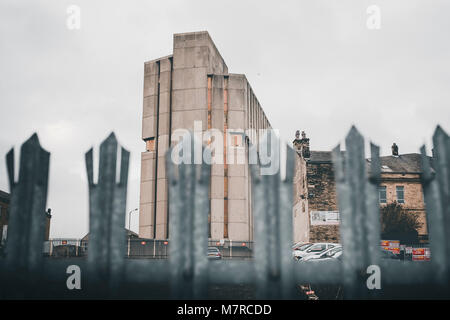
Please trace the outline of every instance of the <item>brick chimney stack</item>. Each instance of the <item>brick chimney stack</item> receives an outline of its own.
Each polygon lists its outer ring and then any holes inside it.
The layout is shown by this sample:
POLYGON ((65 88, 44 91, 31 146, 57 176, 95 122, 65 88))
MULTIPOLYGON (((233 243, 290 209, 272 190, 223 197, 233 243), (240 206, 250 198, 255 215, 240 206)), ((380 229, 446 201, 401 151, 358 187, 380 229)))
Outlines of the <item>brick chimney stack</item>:
POLYGON ((301 137, 300 139, 300 132, 298 129, 296 132, 295 139, 293 142, 293 146, 295 150, 299 153, 300 153, 303 158, 310 158, 310 151, 309 138, 306 137, 306 133, 302 130, 301 137))

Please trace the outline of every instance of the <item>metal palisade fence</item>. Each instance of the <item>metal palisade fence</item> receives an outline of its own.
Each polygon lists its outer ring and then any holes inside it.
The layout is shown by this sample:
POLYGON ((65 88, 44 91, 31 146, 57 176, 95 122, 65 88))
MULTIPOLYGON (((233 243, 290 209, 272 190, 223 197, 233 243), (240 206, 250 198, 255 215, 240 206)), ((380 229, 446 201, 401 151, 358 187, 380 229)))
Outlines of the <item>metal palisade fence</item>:
POLYGON ((122 147, 120 154, 120 174, 117 182, 116 173, 118 143, 113 133, 101 144, 98 182, 94 184, 92 149, 85 154, 89 189, 89 210, 90 232, 87 259, 51 259, 43 257, 44 226, 50 154, 41 148, 36 134, 22 145, 18 182, 14 177, 14 155, 12 150, 6 155, 10 187, 12 194, 8 237, 5 256, 0 259, 0 298, 164 298, 189 299, 208 298, 210 286, 245 284, 255 289, 255 298, 274 299, 297 298, 296 286, 309 283, 342 285, 345 298, 361 298, 400 297, 429 288, 439 297, 449 297, 450 235, 449 189, 450 179, 450 144, 448 135, 438 126, 433 137, 434 150, 433 169, 423 146, 423 184, 433 260, 429 263, 381 261, 379 256, 380 232, 378 194, 380 175, 379 148, 371 144, 371 168, 367 173, 363 136, 353 127, 346 138, 346 152, 342 153, 339 146, 332 151, 341 221, 340 230, 343 247, 343 260, 312 264, 294 262, 291 250, 293 236, 292 223, 293 181, 295 153, 291 147, 287 148, 286 177, 281 180, 280 173, 261 176, 260 165, 251 165, 254 224, 254 259, 212 261, 207 259, 210 168, 208 164, 174 164, 167 155, 166 162, 169 179, 169 214, 170 242, 168 259, 127 259, 127 238, 124 230, 129 153, 122 147), (367 282, 369 266, 377 266, 381 272, 381 289, 369 289, 367 282), (79 270, 81 277, 80 284, 75 289, 68 284, 72 270, 79 270))

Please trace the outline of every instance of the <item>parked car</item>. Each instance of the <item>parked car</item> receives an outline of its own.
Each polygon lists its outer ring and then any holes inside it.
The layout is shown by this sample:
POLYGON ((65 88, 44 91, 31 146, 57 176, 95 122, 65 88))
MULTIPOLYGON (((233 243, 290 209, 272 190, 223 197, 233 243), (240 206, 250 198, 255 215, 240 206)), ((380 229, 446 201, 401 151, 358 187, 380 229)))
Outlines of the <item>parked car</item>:
MULTIPOLYGON (((338 246, 338 247, 327 250, 318 255, 313 255, 304 257, 301 261, 307 261, 320 262, 324 261, 335 260, 342 261, 342 246, 338 246)), ((380 258, 383 259, 391 259, 400 261, 400 258, 395 254, 390 251, 383 249, 379 249, 381 250, 380 254, 380 258)))
POLYGON ((292 254, 295 259, 298 254, 297 251, 303 251, 312 246, 315 243, 302 243, 300 242, 295 244, 292 247, 292 254))
POLYGON ((295 257, 298 261, 299 260, 306 256, 310 254, 318 254, 323 252, 331 248, 333 248, 341 245, 337 243, 315 243, 303 250, 295 250, 294 253, 294 259, 295 257))
POLYGON ((341 244, 336 246, 328 249, 322 252, 318 253, 309 254, 303 257, 300 261, 314 261, 312 260, 319 261, 324 261, 339 258, 342 254, 342 248, 341 244))
POLYGON ((292 246, 292 250, 304 250, 308 247, 314 244, 315 243, 305 242, 307 243, 303 242, 298 242, 296 243, 292 246))
POLYGON ((217 259, 222 259, 222 256, 218 248, 214 247, 208 247, 208 259, 219 260, 217 259))

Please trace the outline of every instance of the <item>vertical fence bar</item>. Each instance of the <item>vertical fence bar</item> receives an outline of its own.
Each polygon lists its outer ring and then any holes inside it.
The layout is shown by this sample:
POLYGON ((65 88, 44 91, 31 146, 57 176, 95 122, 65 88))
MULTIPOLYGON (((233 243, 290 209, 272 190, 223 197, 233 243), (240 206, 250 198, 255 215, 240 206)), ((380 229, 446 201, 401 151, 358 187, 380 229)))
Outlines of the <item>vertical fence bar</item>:
POLYGON ((118 144, 115 136, 113 132, 100 146, 100 156, 98 184, 93 183, 93 167, 92 148, 85 154, 89 188, 90 228, 88 250, 88 266, 91 288, 98 293, 103 287, 109 294, 114 294, 120 286, 124 270, 124 262, 126 251, 125 218, 129 152, 121 148, 120 179, 117 184, 116 179, 117 151, 118 144))
MULTIPOLYGON (((364 139, 353 126, 346 138, 346 154, 341 153, 339 144, 333 151, 333 161, 341 219, 340 231, 343 247, 343 268, 344 294, 346 298, 360 298, 369 297, 363 276, 366 266, 379 263, 379 238, 380 232, 378 190, 380 179, 380 167, 379 148, 371 143, 371 158, 368 180, 366 175, 367 164, 364 154, 364 139)), ((45 228, 45 208, 47 193, 50 154, 41 148, 36 134, 22 145, 18 183, 14 181, 14 151, 10 150, 6 157, 11 195, 10 218, 5 260, 7 269, 2 272, 1 294, 10 297, 31 296, 46 292, 36 286, 40 279, 45 228)), ((210 171, 209 164, 192 164, 192 150, 196 149, 196 143, 188 133, 183 138, 183 155, 190 153, 190 161, 177 165, 172 162, 171 148, 166 155, 166 165, 169 177, 170 243, 170 269, 173 298, 206 298, 208 279, 207 243, 210 171)), ((126 249, 125 222, 126 196, 129 154, 125 149, 121 148, 120 177, 116 182, 117 152, 118 142, 112 133, 100 146, 99 182, 94 185, 92 149, 85 154, 89 189, 90 227, 88 263, 90 280, 93 287, 103 287, 102 297, 111 297, 120 288, 123 277, 126 249)), ((257 298, 292 298, 294 285, 293 262, 291 255, 292 233, 292 181, 294 166, 294 151, 288 147, 285 179, 280 182, 280 171, 270 175, 260 174, 264 164, 251 165, 253 210, 255 225, 255 269, 257 284, 257 298)), ((435 157, 430 159, 422 146, 422 178, 432 253, 432 268, 435 282, 443 285, 448 292, 450 257, 450 238, 447 233, 450 227, 450 138, 441 128, 437 126, 433 139, 435 157)), ((278 140, 266 140, 273 159, 274 145, 278 149, 278 140)), ((423 271, 428 270, 424 264, 423 271)))
POLYGON ((345 159, 340 150, 340 144, 332 150, 332 158, 334 169, 340 216, 340 237, 343 248, 342 275, 342 280, 344 288, 352 288, 354 280, 353 278, 354 268, 353 262, 351 258, 347 258, 351 253, 355 244, 353 243, 352 234, 352 212, 350 208, 351 204, 350 205, 349 187, 346 180, 344 165, 345 159))
POLYGON ((367 247, 367 254, 366 267, 370 265, 379 265, 380 257, 380 217, 379 194, 379 186, 381 179, 381 165, 379 153, 380 148, 372 143, 370 144, 371 152, 371 157, 369 173, 369 178, 366 184, 366 215, 364 218, 365 235, 367 247))
MULTIPOLYGON (((261 168, 258 157, 258 164, 251 164, 252 186, 252 200, 254 220, 255 258, 256 288, 256 295, 257 299, 269 298, 279 296, 278 287, 273 285, 272 280, 278 277, 277 270, 273 268, 276 262, 276 254, 275 250, 278 246, 274 243, 276 238, 274 234, 277 230, 274 217, 275 213, 273 207, 274 198, 277 197, 277 183, 280 175, 261 175, 261 168)), ((251 146, 252 151, 256 153, 256 146, 251 146)))
POLYGON ((449 275, 450 259, 449 255, 450 249, 450 238, 447 234, 450 226, 449 190, 450 178, 450 146, 449 137, 442 128, 438 125, 433 136, 434 156, 432 159, 435 173, 433 171, 430 157, 426 156, 425 146, 421 146, 422 162, 422 182, 425 202, 427 215, 427 225, 431 247, 431 262, 433 266, 435 279, 437 283, 447 287, 449 280, 449 275))
MULTIPOLYGON (((266 217, 267 199, 264 191, 262 177, 260 174, 260 169, 258 164, 252 164, 251 169, 252 209, 254 225, 254 239, 255 243, 254 248, 254 256, 255 262, 254 266, 255 270, 256 287, 257 293, 257 298, 262 298, 266 295, 266 291, 268 286, 268 279, 267 275, 268 271, 268 264, 269 254, 268 247, 267 226, 266 217)), ((252 146, 250 147, 253 149, 256 147, 252 146)))
MULTIPOLYGON (((294 151, 288 147, 287 155, 286 178, 281 183, 279 170, 272 174, 261 174, 261 169, 265 164, 251 164, 252 186, 252 199, 255 233, 255 262, 254 266, 257 281, 256 286, 258 299, 276 299, 293 297, 295 286, 293 274, 293 262, 291 250, 292 240, 292 189, 294 161, 294 151)), ((270 150, 272 160, 279 162, 279 139, 273 133, 265 135, 260 146, 267 146, 267 150, 270 150)), ((252 146, 251 152, 256 152, 256 147, 252 146)), ((275 164, 270 162, 269 166, 275 164)))
POLYGON ((279 208, 278 212, 280 219, 280 227, 279 231, 280 241, 280 246, 278 249, 281 254, 281 284, 282 288, 281 297, 283 299, 291 299, 294 297, 296 287, 295 282, 295 278, 293 274, 294 261, 292 257, 293 227, 293 180, 295 164, 295 151, 289 146, 287 146, 286 161, 286 173, 285 178, 281 181, 279 194, 280 196, 279 208))
MULTIPOLYGON (((380 216, 379 193, 379 187, 381 179, 381 163, 379 155, 379 147, 372 143, 370 144, 371 156, 368 181, 366 181, 365 200, 366 213, 363 218, 364 222, 364 231, 366 243, 366 254, 363 268, 365 269, 371 265, 380 266, 380 216)), ((378 290, 368 290, 365 287, 361 297, 378 298, 380 291, 378 290)))
POLYGON ((378 187, 380 172, 379 151, 377 146, 371 145, 372 158, 371 165, 371 174, 369 183, 366 178, 366 162, 364 154, 364 139, 357 129, 353 126, 346 138, 346 152, 344 156, 340 150, 339 144, 333 151, 333 160, 340 213, 341 218, 340 231, 343 248, 343 270, 344 296, 351 299, 366 297, 368 293, 364 280, 365 270, 369 265, 378 263, 379 233, 379 222, 378 187))
POLYGON ((12 278, 6 279, 15 287, 10 287, 11 292, 16 291, 20 294, 28 294, 33 292, 19 292, 30 284, 36 284, 36 279, 40 279, 39 274, 42 266, 43 246, 45 234, 45 210, 47 195, 50 153, 44 150, 40 145, 38 135, 34 134, 21 146, 20 165, 18 182, 14 182, 14 149, 10 150, 6 156, 11 196, 10 212, 8 232, 6 247, 6 265, 12 278))
POLYGON ((436 280, 441 283, 447 283, 447 270, 448 268, 446 252, 446 234, 443 210, 440 198, 438 181, 435 179, 435 175, 431 168, 430 160, 428 156, 426 155, 425 146, 422 146, 421 150, 422 158, 422 181, 425 205, 426 205, 426 214, 430 245, 432 255, 431 258, 431 263, 435 271, 434 274, 436 280))
MULTIPOLYGON (((207 298, 208 272, 208 259, 207 255, 208 249, 208 218, 209 204, 208 193, 210 182, 210 177, 211 171, 210 166, 202 161, 202 164, 191 165, 195 168, 194 184, 195 182, 194 199, 194 217, 193 222, 194 226, 193 235, 193 257, 195 262, 193 271, 194 275, 193 283, 194 285, 194 298, 207 298)), ((202 142, 194 140, 194 145, 202 142)))
MULTIPOLYGON (((433 142, 435 155, 433 160, 435 165, 436 177, 438 183, 439 189, 438 193, 440 197, 439 201, 444 219, 444 227, 446 231, 450 230, 450 140, 448 134, 438 125, 433 136, 433 142)), ((447 232, 445 240, 444 241, 446 248, 447 266, 450 266, 450 237, 447 232)))
POLYGON ((179 149, 170 148, 166 154, 166 166, 169 178, 169 193, 170 235, 169 262, 171 274, 171 290, 173 298, 180 299, 205 298, 207 291, 208 263, 207 257, 208 233, 208 219, 209 201, 208 197, 210 170, 209 165, 203 162, 199 164, 194 164, 193 154, 197 144, 202 142, 196 140, 188 131, 182 138, 179 149), (177 164, 172 161, 172 152, 183 150, 183 161, 177 164))

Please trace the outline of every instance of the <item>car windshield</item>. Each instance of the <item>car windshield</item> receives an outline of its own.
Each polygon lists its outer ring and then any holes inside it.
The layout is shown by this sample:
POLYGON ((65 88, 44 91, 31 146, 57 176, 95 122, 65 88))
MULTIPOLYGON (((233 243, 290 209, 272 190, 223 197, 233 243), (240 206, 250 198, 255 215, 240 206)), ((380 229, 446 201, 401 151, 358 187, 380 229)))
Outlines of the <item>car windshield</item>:
POLYGON ((324 244, 318 244, 311 246, 311 248, 307 250, 309 251, 307 252, 320 252, 326 249, 326 245, 324 244))
POLYGON ((301 251, 306 249, 310 247, 311 246, 313 245, 311 244, 305 244, 303 245, 299 246, 301 247, 297 247, 297 250, 301 250, 301 251))
POLYGON ((325 256, 329 257, 333 257, 335 255, 339 252, 342 251, 342 248, 340 247, 336 248, 335 248, 326 252, 324 255, 325 256))

